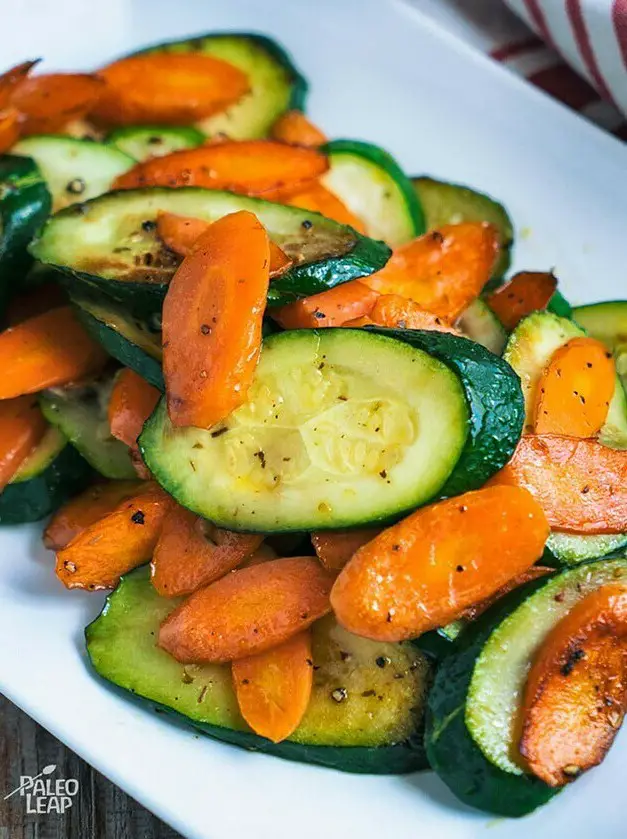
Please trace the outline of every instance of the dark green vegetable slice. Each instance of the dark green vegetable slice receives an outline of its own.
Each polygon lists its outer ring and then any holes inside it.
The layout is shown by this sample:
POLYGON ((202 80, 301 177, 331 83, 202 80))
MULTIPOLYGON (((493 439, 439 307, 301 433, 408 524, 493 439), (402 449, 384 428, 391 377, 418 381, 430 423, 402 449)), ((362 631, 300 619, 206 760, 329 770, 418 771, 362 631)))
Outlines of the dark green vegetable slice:
POLYGON ((136 477, 127 446, 111 436, 107 413, 108 405, 113 385, 113 373, 111 372, 84 384, 72 387, 48 389, 40 394, 40 405, 46 419, 60 430, 91 466, 107 479, 131 479, 136 477))
POLYGON ((148 48, 140 52, 201 52, 223 60, 242 70, 248 77, 251 90, 248 94, 223 112, 199 121, 196 126, 208 137, 223 134, 234 140, 253 139, 266 137, 274 122, 288 109, 304 110, 308 83, 296 68, 287 52, 272 39, 257 34, 224 32, 203 34, 190 39, 173 41, 148 48))
POLYGON ((340 283, 373 273, 386 263, 391 251, 385 244, 359 235, 351 228, 309 211, 225 192, 193 188, 168 189, 153 188, 114 192, 57 213, 48 223, 30 250, 37 259, 64 272, 70 284, 79 294, 94 288, 127 306, 141 317, 160 312, 167 285, 181 260, 163 245, 156 234, 156 214, 161 210, 212 221, 237 210, 248 210, 256 214, 272 238, 294 261, 294 266, 271 283, 268 298, 273 306, 326 290, 340 283))
POLYGON ((590 562, 531 582, 509 594, 466 628, 439 666, 429 698, 425 740, 428 758, 432 767, 456 795, 467 804, 498 815, 523 816, 549 800, 558 791, 526 773, 521 759, 517 757, 516 729, 520 697, 533 656, 553 627, 579 600, 606 583, 627 580, 627 558, 590 562))
POLYGON ((12 480, 0 494, 0 524, 18 524, 37 521, 50 514, 72 497, 84 489, 92 478, 94 473, 87 463, 56 428, 51 426, 37 448, 22 465, 12 480))
POLYGON ((491 352, 497 355, 501 355, 507 341, 507 333, 494 313, 486 303, 480 298, 476 298, 473 302, 462 314, 457 322, 457 326, 467 337, 483 346, 491 352))
POLYGON ((92 665, 101 676, 194 726, 200 732, 232 744, 299 761, 318 764, 349 772, 386 774, 401 773, 425 768, 421 723, 430 670, 425 659, 411 644, 393 644, 368 641, 344 631, 329 616, 313 626, 314 686, 309 708, 299 728, 288 740, 276 745, 252 732, 239 714, 228 665, 182 665, 155 645, 159 624, 179 601, 158 596, 150 582, 149 568, 144 567, 125 576, 98 618, 86 628, 87 649, 92 665))
POLYGON ((13 294, 20 288, 32 261, 27 251, 27 247, 50 213, 51 207, 51 198, 45 181, 33 159, 9 155, 0 156, 0 314, 13 294))
POLYGON ((204 134, 196 128, 189 126, 145 126, 122 127, 115 130, 106 137, 106 144, 114 147, 137 161, 143 161, 152 157, 161 156, 183 149, 196 147, 202 144, 206 139, 204 134))
POLYGON ((424 216, 420 202, 411 182, 391 155, 379 147, 366 142, 351 140, 333 140, 320 149, 329 156, 330 168, 321 180, 324 185, 339 198, 364 223, 369 236, 386 241, 391 247, 397 247, 424 233, 426 229, 424 216))
POLYGON ((412 182, 423 207, 428 229, 434 229, 446 224, 453 224, 463 222, 490 222, 498 232, 501 253, 493 272, 494 277, 502 277, 509 267, 514 236, 513 224, 504 206, 485 194, 464 186, 445 182, 426 177, 415 177, 412 182))

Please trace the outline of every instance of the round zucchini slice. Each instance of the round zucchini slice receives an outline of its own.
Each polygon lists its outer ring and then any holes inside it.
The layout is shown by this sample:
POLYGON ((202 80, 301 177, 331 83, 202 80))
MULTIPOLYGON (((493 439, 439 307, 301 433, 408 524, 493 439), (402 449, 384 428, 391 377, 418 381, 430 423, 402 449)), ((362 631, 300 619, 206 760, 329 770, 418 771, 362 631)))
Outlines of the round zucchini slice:
POLYGON ((109 190, 116 177, 131 168, 135 163, 134 159, 116 148, 97 142, 56 135, 33 135, 18 142, 12 149, 13 154, 26 156, 35 160, 44 178, 52 197, 54 212, 75 203, 93 198, 109 190))
POLYGON ((616 558, 586 563, 534 581, 511 593, 465 629, 439 666, 429 699, 425 743, 431 766, 456 795, 467 804, 503 816, 523 816, 550 799, 557 791, 527 773, 518 751, 517 733, 520 699, 530 665, 536 653, 551 630, 579 600, 606 583, 627 582, 627 558, 616 558))
POLYGON ((188 126, 134 126, 119 128, 109 134, 106 139, 106 144, 111 146, 140 162, 153 157, 159 157, 183 149, 193 148, 202 144, 206 139, 204 134, 196 128, 188 126))
POLYGON ((268 295, 269 305, 279 305, 326 290, 340 283, 370 274, 384 266, 391 252, 385 244, 362 236, 350 227, 306 210, 222 191, 190 187, 174 189, 160 188, 117 191, 68 208, 56 214, 48 223, 31 249, 32 254, 42 262, 64 272, 72 289, 79 294, 96 290, 122 303, 141 318, 160 313, 169 282, 181 260, 161 242, 156 233, 156 215, 163 210, 212 222, 232 212, 247 210, 255 214, 266 228, 270 237, 295 262, 291 268, 271 283, 268 295))
POLYGON ((461 381, 447 365, 425 351, 389 337, 363 330, 327 329, 284 332, 266 338, 248 401, 213 429, 172 428, 163 401, 148 421, 139 440, 141 453, 152 474, 182 505, 226 528, 267 532, 337 528, 389 520, 437 496, 461 456, 468 435, 469 413, 461 381))
POLYGON ((288 740, 276 744, 251 732, 239 712, 229 665, 183 665, 156 646, 159 625, 181 600, 159 597, 151 583, 149 568, 143 567, 123 577, 117 589, 108 598, 103 612, 86 630, 87 651, 94 668, 102 677, 180 718, 204 734, 236 745, 290 759, 357 773, 394 774, 426 768, 422 739, 422 720, 427 688, 430 682, 429 666, 424 656, 412 645, 373 642, 344 631, 330 616, 313 625, 314 683, 309 707, 299 727, 288 740))
POLYGON ((590 335, 603 343, 615 355, 617 371, 624 385, 627 385, 627 301, 611 301, 575 307, 572 311, 572 316, 590 335))
POLYGON ((11 481, 0 494, 0 524, 18 524, 37 521, 53 512, 66 501, 85 488, 93 476, 93 472, 87 463, 69 443, 57 428, 51 426, 37 447, 22 464, 11 481))

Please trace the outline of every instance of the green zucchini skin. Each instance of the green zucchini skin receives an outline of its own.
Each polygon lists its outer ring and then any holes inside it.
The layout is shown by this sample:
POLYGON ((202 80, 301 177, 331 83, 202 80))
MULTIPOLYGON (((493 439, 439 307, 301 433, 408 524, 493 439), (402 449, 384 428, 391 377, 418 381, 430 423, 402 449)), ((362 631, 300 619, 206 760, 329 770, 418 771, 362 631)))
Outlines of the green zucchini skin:
POLYGON ((0 524, 12 525, 38 521, 52 513, 64 503, 87 487, 95 474, 92 469, 71 444, 67 443, 56 457, 44 469, 41 473, 26 481, 9 484, 0 495, 0 524))
POLYGON ((531 594, 546 583, 546 577, 531 582, 510 593, 468 626, 450 646, 450 650, 440 662, 428 700, 426 721, 425 746, 430 766, 461 801, 473 807, 502 816, 519 817, 527 814, 548 801, 559 791, 549 787, 539 779, 526 775, 513 775, 502 770, 487 760, 469 733, 465 720, 466 699, 473 674, 475 661, 495 627, 531 594))
POLYGON ((32 262, 26 248, 50 213, 52 202, 46 183, 35 162, 30 158, 11 155, 2 155, 0 162, 0 313, 19 286, 32 262))
POLYGON ((178 150, 197 147, 205 141, 205 135, 196 128, 188 126, 148 126, 142 125, 133 127, 129 126, 116 129, 107 136, 105 141, 106 145, 112 146, 140 162, 152 157, 166 155, 178 150))
POLYGON ((571 305, 561 293, 559 290, 556 290, 551 298, 547 307, 547 311, 564 318, 573 318, 573 309, 571 305))
POLYGON ((469 412, 469 425, 467 441, 461 456, 438 497, 445 498, 482 487, 486 481, 509 461, 522 434, 525 412, 523 396, 519 378, 509 364, 475 342, 454 335, 432 331, 375 329, 421 349, 443 362, 460 378, 465 391, 469 412))
MULTIPOLYGON (((122 304, 139 317, 149 317, 160 313, 170 277, 179 261, 170 251, 164 253, 165 266, 155 267, 149 281, 121 280, 57 262, 50 250, 61 229, 63 238, 72 237, 74 249, 83 229, 88 230, 99 222, 98 215, 103 214, 106 223, 112 213, 123 214, 126 205, 130 203, 135 213, 141 209, 143 221, 150 223, 155 220, 159 209, 171 208, 175 212, 189 215, 198 209, 199 199, 206 207, 221 206, 220 211, 210 218, 216 218, 235 209, 246 209, 254 212, 272 233, 272 227, 265 221, 276 216, 289 219, 294 226, 292 236, 302 227, 304 237, 319 234, 327 241, 336 235, 336 241, 350 242, 351 246, 340 255, 334 254, 330 246, 325 245, 326 255, 293 266, 269 285, 268 305, 282 305, 329 289, 339 284, 371 274, 384 266, 392 252, 385 243, 362 236, 351 228, 309 211, 216 190, 205 190, 194 186, 174 190, 165 188, 115 191, 79 204, 75 204, 55 214, 30 248, 32 255, 42 262, 62 272, 71 293, 104 295, 122 304), (186 210, 188 200, 194 204, 186 210)), ((140 254, 155 246, 154 238, 140 254)), ((107 271, 105 256, 103 273, 107 271)))

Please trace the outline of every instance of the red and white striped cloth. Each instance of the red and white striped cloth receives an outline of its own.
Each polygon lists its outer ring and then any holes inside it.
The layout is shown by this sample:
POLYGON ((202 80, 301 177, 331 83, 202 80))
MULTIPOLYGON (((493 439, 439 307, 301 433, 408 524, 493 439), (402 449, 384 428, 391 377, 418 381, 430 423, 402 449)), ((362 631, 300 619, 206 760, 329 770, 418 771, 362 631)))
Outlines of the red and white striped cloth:
POLYGON ((627 139, 627 0, 413 0, 416 6, 448 28, 545 91, 621 138, 627 139))

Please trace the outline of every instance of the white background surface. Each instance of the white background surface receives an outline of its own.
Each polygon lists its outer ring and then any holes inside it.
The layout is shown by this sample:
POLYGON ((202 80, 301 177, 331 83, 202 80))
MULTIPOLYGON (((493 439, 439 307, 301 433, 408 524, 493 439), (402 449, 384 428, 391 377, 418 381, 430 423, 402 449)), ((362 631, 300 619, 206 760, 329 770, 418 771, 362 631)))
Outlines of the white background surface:
MULTIPOLYGON (((436 29, 413 9, 392 0, 175 0, 110 0, 100 3, 69 0, 0 0, 3 65, 29 57, 46 56, 49 67, 88 68, 129 49, 163 39, 227 28, 267 32, 282 41, 311 82, 310 113, 330 135, 364 138, 389 148, 410 173, 428 173, 477 186, 503 199, 518 225, 517 267, 540 269, 556 266, 568 298, 580 301, 624 296, 627 258, 627 151, 623 146, 436 29)), ((624 736, 601 768, 594 770, 538 813, 519 821, 495 820, 461 806, 432 773, 401 777, 365 777, 346 775, 241 751, 198 736, 159 717, 94 678, 86 668, 81 629, 98 612, 102 597, 62 591, 53 574, 53 556, 39 549, 40 527, 4 529, 0 534, 0 690, 101 771, 186 836, 213 839, 317 839, 325 835, 379 839, 382 834, 404 837, 516 839, 520 837, 586 839, 596 835, 612 839, 625 836, 623 777, 627 742, 624 736)))

